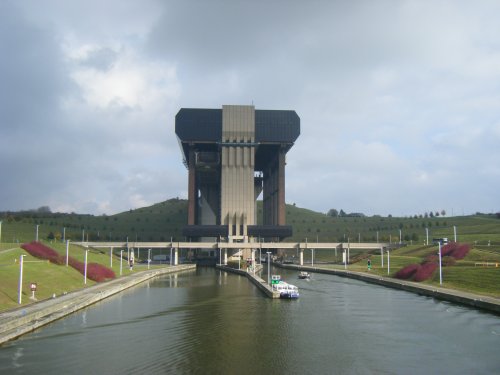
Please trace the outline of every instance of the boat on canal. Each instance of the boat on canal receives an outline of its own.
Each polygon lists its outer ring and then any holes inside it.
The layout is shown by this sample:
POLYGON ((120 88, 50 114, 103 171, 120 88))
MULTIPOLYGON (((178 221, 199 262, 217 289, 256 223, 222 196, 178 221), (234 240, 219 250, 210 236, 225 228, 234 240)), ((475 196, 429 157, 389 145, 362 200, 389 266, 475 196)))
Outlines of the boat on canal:
POLYGON ((299 294, 298 287, 294 285, 287 283, 283 281, 281 281, 278 283, 273 285, 273 289, 274 291, 278 291, 280 294, 280 298, 285 299, 295 299, 299 298, 299 294))
POLYGON ((310 275, 311 276, 308 272, 304 271, 301 271, 298 276, 299 279, 310 279, 310 275))

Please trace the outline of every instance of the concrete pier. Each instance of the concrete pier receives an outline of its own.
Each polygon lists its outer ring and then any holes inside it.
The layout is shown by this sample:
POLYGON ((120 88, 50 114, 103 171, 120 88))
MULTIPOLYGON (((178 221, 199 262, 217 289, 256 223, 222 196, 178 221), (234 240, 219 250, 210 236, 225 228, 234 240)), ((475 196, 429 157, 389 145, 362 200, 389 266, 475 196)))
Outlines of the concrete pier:
POLYGON ((0 345, 45 325, 113 295, 157 276, 196 269, 196 265, 182 265, 138 272, 133 274, 106 282, 98 284, 54 298, 0 313, 0 345))
POLYGON ((223 265, 216 265, 216 268, 228 272, 235 273, 240 275, 245 276, 255 285, 267 296, 274 299, 280 298, 280 293, 276 291, 273 291, 271 286, 264 280, 257 275, 252 272, 248 272, 244 270, 240 270, 236 269, 223 265))

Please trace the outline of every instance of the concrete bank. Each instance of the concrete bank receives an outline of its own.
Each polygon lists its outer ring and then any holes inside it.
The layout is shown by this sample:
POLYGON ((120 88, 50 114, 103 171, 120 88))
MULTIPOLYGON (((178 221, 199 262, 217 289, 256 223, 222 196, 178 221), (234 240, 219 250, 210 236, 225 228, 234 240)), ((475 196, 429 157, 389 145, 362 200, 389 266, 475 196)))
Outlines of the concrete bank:
POLYGON ((93 286, 75 291, 69 293, 52 299, 45 300, 15 309, 0 313, 0 345, 4 343, 52 322, 122 291, 132 287, 157 276, 184 271, 196 269, 196 265, 180 265, 142 271, 106 282, 93 285, 93 286))
POLYGON ((352 278, 379 285, 399 289, 442 300, 460 304, 489 311, 500 315, 500 299, 492 297, 484 296, 471 293, 448 289, 440 287, 402 280, 361 272, 356 272, 345 270, 333 269, 329 269, 318 267, 313 267, 274 263, 274 266, 289 269, 302 270, 310 272, 314 272, 334 275, 352 278))
POLYGON ((235 273, 240 275, 245 276, 255 285, 269 297, 275 299, 280 297, 279 292, 273 291, 269 284, 261 278, 256 274, 242 270, 235 269, 227 266, 221 265, 216 265, 216 268, 228 272, 235 273))

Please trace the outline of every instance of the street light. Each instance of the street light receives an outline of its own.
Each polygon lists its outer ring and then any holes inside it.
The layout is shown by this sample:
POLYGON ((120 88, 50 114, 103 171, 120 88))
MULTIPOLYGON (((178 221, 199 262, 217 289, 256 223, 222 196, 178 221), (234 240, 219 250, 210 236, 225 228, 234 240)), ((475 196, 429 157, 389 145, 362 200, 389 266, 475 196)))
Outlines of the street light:
POLYGON ((66 266, 68 266, 69 260, 69 244, 70 240, 67 240, 66 245, 66 266))
POLYGON ((87 265, 88 253, 88 249, 85 250, 84 268, 84 283, 86 286, 87 282, 87 265))
POLYGON ((120 276, 122 275, 122 271, 123 255, 123 250, 120 250, 120 276))
POLYGON ((270 285, 270 270, 271 266, 270 257, 271 252, 268 251, 267 253, 268 255, 268 285, 270 285))
POLYGON ((439 271, 440 281, 440 285, 442 285, 442 262, 441 245, 441 241, 439 241, 439 254, 438 252, 439 258, 439 271))
POLYGON ((387 273, 389 276, 390 272, 390 253, 388 249, 387 251, 387 273))
POLYGON ((151 255, 151 249, 148 249, 148 270, 150 269, 151 255))
POLYGON ((18 304, 21 304, 22 302, 22 288, 23 270, 23 259, 25 255, 20 255, 20 272, 19 276, 18 293, 18 304))

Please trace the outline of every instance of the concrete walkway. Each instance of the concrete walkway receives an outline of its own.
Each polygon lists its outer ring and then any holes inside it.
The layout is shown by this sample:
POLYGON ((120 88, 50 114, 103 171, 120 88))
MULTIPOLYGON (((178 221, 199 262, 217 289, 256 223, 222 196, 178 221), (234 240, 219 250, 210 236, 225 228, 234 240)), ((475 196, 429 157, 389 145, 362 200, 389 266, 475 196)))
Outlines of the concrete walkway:
POLYGON ((318 267, 303 266, 275 263, 273 265, 282 268, 329 274, 357 279, 367 282, 384 286, 403 290, 431 297, 480 309, 495 313, 500 315, 500 299, 492 297, 465 292, 414 282, 385 277, 365 272, 359 272, 336 269, 330 269, 318 267))
POLYGON ((150 279, 154 277, 166 274, 196 269, 196 265, 181 265, 143 271, 135 273, 106 282, 96 284, 90 287, 71 292, 65 295, 56 298, 45 300, 1 313, 0 314, 0 345, 6 342, 70 314, 113 295, 150 279))

